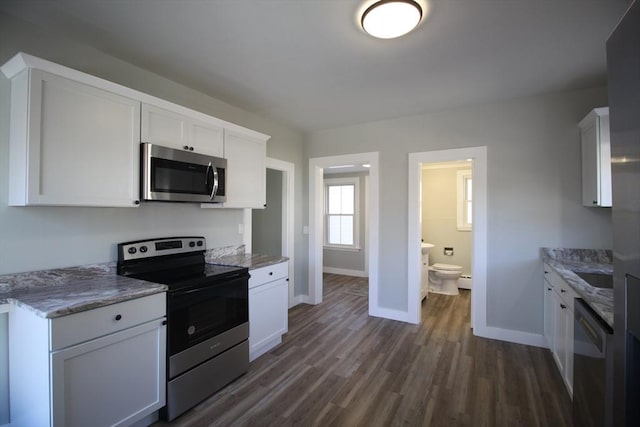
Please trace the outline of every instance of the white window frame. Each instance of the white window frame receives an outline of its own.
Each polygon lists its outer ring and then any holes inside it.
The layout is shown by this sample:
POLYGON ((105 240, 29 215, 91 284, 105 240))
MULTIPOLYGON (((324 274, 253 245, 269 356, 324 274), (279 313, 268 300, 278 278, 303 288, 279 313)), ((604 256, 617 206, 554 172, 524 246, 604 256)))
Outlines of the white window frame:
POLYGON ((359 187, 360 177, 344 177, 342 178, 324 178, 324 235, 323 239, 324 243, 324 248, 329 249, 335 249, 349 251, 360 251, 360 238, 359 234, 360 230, 360 189, 359 187), (331 186, 337 186, 340 185, 354 185, 354 221, 353 219, 354 228, 353 245, 347 245, 329 244, 328 241, 328 188, 331 186))
POLYGON ((457 170, 457 231, 472 231, 472 223, 468 223, 466 220, 466 214, 467 210, 466 207, 467 203, 471 204, 473 210, 473 200, 467 200, 465 196, 466 181, 471 180, 473 185, 472 169, 457 170))

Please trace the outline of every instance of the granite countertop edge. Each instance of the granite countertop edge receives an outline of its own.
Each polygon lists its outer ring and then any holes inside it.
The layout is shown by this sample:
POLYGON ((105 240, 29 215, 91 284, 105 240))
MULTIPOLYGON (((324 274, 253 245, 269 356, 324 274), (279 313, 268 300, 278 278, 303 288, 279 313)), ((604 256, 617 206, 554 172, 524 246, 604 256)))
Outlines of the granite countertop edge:
POLYGON ((253 254, 241 254, 216 257, 206 257, 206 262, 210 264, 222 265, 239 267, 243 267, 252 270, 282 263, 290 259, 286 257, 257 254, 253 254))
MULTIPOLYGON (((117 275, 115 262, 2 275, 0 277, 0 306, 6 304, 26 309, 43 318, 51 319, 126 301, 167 291, 168 286, 117 275)), ((214 252, 206 255, 206 263, 242 267, 251 270, 286 262, 289 258, 257 254, 222 254, 214 252)))
POLYGON ((549 252, 543 248, 542 255, 543 261, 553 269, 561 278, 565 280, 578 295, 582 299, 613 329, 614 325, 613 306, 613 289, 606 289, 593 287, 575 273, 577 272, 594 273, 613 274, 613 265, 606 257, 586 258, 573 257, 568 259, 560 257, 549 256, 549 252))
POLYGON ((43 318, 50 319, 56 318, 166 291, 168 286, 116 275, 115 263, 105 263, 74 267, 10 274, 0 276, 0 305, 6 304, 25 309, 43 318))

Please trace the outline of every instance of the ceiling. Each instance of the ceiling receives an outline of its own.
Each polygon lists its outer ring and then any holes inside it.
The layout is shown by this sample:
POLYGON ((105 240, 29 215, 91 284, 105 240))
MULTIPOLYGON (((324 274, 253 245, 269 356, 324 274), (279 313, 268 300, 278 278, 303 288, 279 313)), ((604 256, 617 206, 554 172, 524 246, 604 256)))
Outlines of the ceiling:
POLYGON ((368 37, 357 25, 357 14, 367 0, 0 0, 0 10, 89 44, 107 53, 239 107, 277 120, 297 129, 310 131, 469 105, 487 103, 535 94, 591 87, 606 84, 605 41, 632 0, 418 0, 428 3, 429 12, 417 30, 399 39, 381 40, 368 37))

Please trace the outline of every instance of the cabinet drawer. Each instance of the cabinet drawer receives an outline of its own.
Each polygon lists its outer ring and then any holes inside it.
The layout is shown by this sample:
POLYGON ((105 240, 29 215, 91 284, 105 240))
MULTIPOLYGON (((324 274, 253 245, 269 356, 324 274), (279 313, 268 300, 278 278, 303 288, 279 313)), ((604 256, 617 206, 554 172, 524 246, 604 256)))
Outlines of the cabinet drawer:
POLYGON ((547 264, 544 264, 544 277, 551 286, 555 288, 561 286, 564 282, 564 281, 559 275, 552 267, 547 264))
POLYGON ((568 283, 564 282, 558 287, 553 289, 558 292, 560 297, 563 301, 568 307, 571 312, 575 311, 574 310, 574 301, 578 296, 572 287, 568 283))
POLYGON ((256 287, 261 285, 278 279, 288 277, 288 261, 256 269, 250 271, 249 289, 256 287))
POLYGON ((162 292, 148 296, 134 299, 50 320, 50 350, 53 351, 132 327, 162 317, 166 316, 166 293, 162 292))

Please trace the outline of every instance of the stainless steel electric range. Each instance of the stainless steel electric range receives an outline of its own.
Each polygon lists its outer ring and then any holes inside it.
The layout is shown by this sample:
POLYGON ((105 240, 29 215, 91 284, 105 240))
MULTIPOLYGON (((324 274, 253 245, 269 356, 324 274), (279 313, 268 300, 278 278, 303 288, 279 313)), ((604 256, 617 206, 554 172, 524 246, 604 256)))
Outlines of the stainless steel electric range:
POLYGON ((205 237, 172 237, 129 242, 118 244, 117 274, 147 281, 168 285, 167 302, 167 406, 160 412, 164 419, 172 420, 211 395, 247 371, 249 366, 248 323, 248 269, 244 268, 205 264, 205 237))

